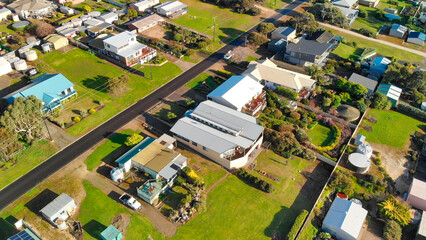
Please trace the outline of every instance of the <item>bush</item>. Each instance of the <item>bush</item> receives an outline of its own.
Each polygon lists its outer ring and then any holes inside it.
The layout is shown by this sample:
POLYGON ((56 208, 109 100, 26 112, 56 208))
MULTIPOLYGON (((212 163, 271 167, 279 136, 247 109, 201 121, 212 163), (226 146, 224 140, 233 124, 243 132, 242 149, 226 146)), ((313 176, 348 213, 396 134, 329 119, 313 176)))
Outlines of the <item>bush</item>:
POLYGON ((416 118, 417 118, 422 121, 426 121, 426 111, 424 111, 418 108, 413 107, 409 105, 400 103, 400 104, 397 105, 398 110, 399 110, 404 113, 412 116, 416 118))
POLYGON ((84 110, 79 110, 79 115, 83 117, 87 114, 87 110, 83 109, 84 110))
POLYGON ((88 111, 90 113, 88 114, 92 114, 96 113, 96 110, 92 108, 88 111))
POLYGON ((308 129, 313 129, 318 123, 319 122, 316 121, 312 122, 312 123, 308 125, 308 129))
POLYGON ((135 146, 137 144, 143 140, 143 138, 140 134, 134 133, 132 135, 127 137, 124 143, 124 145, 128 146, 129 147, 135 146))
POLYGON ((373 158, 373 163, 377 166, 381 166, 381 160, 378 156, 377 158, 373 158))
POLYGON ((234 74, 228 71, 224 70, 220 70, 222 69, 216 71, 217 74, 226 78, 229 78, 234 75, 234 74))
POLYGON ((256 32, 251 32, 248 37, 248 41, 253 44, 259 46, 264 44, 268 42, 269 41, 267 37, 263 35, 256 32))
POLYGON ((178 176, 176 179, 175 184, 179 186, 181 186, 186 182, 185 178, 181 177, 183 176, 178 176))
POLYGON ((302 226, 305 220, 309 213, 308 211, 304 209, 298 216, 294 222, 292 227, 287 235, 287 240, 293 240, 296 238, 297 234, 302 226))
POLYGON ((275 30, 275 28, 274 24, 270 23, 267 23, 264 22, 260 23, 257 27, 257 32, 259 32, 261 34, 267 35, 269 33, 275 30))
POLYGON ((368 37, 373 37, 374 35, 374 33, 368 29, 362 28, 360 30, 359 28, 359 33, 368 37))
POLYGON ((77 123, 81 121, 81 118, 79 117, 74 117, 73 120, 76 124, 77 123))
POLYGON ((242 179, 246 181, 246 182, 263 191, 267 193, 269 193, 273 192, 273 189, 272 184, 269 183, 249 173, 245 170, 243 169, 239 169, 238 173, 237 171, 237 176, 242 179))
POLYGON ((177 118, 176 114, 170 111, 170 112, 167 113, 167 116, 168 120, 172 120, 176 118, 177 118))
POLYGON ((368 12, 364 9, 359 9, 359 17, 366 18, 368 17, 368 12))
POLYGON ((380 215, 384 218, 389 220, 393 220, 397 222, 400 226, 405 226, 412 222, 410 212, 408 207, 400 202, 391 195, 384 201, 378 204, 379 208, 380 215))
POLYGON ((386 240, 400 240, 402 235, 402 230, 400 225, 396 222, 392 220, 387 220, 383 231, 383 238, 386 240))
POLYGON ((284 97, 286 97, 292 100, 295 100, 295 102, 298 98, 298 93, 290 89, 284 87, 278 86, 274 91, 278 94, 284 97))
POLYGON ((392 104, 390 100, 388 100, 387 96, 379 92, 377 92, 374 94, 374 98, 372 103, 372 107, 381 110, 389 110, 392 106, 392 104))

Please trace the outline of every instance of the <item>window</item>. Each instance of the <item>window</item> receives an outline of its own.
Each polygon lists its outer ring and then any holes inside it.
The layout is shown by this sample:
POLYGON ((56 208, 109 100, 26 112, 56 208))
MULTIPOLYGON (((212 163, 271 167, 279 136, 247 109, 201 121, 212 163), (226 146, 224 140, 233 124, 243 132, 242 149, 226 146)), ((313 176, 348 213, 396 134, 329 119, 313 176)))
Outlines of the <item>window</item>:
POLYGON ((207 152, 209 150, 204 146, 203 145, 203 150, 207 152))
POLYGON ((198 144, 196 142, 192 141, 192 145, 197 146, 198 144))

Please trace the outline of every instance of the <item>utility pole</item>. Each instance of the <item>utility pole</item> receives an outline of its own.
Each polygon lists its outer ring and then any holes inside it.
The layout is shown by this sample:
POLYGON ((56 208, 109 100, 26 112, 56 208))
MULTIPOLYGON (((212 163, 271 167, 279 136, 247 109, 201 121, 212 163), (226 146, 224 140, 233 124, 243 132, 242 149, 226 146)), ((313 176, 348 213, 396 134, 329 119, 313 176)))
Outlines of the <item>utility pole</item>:
POLYGON ((214 17, 213 20, 214 20, 213 31, 213 42, 215 42, 216 28, 216 17, 214 17))
POLYGON ((244 47, 247 47, 247 35, 245 35, 245 38, 244 47))
POLYGON ((153 80, 152 69, 152 64, 150 60, 150 70, 151 82, 153 80))
POLYGON ((43 118, 43 123, 44 123, 50 139, 50 141, 53 141, 51 134, 46 122, 46 118, 43 118))

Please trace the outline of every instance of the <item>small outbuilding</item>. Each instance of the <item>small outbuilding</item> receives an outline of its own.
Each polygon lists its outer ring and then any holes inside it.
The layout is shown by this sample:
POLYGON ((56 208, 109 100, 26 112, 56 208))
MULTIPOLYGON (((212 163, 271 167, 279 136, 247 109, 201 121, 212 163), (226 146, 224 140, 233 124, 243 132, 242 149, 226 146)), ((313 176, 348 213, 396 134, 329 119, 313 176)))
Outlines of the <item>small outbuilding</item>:
POLYGON ((115 227, 113 225, 109 225, 105 230, 101 232, 101 239, 104 240, 121 240, 123 237, 122 233, 115 227))
POLYGON ((397 104, 400 96, 402 92, 402 89, 390 84, 385 83, 381 83, 377 89, 377 92, 379 92, 387 96, 388 99, 392 102, 392 106, 395 107, 397 104))
POLYGON ((364 144, 366 137, 363 135, 359 134, 356 138, 354 144, 356 146, 360 146, 358 145, 364 144))
POLYGON ((12 15, 11 9, 10 11, 9 9, 4 7, 5 8, 0 9, 0 21, 7 20, 10 15, 12 15))
POLYGON ((60 195, 42 209, 40 211, 45 219, 55 226, 62 230, 67 227, 66 220, 75 213, 77 207, 73 199, 68 195, 64 193, 60 195))
POLYGON ((407 199, 407 202, 414 207, 420 209, 424 211, 426 211, 426 182, 422 180, 415 178, 413 178, 413 180, 411 184, 407 199))
POLYGON ((426 211, 423 211, 419 226, 415 240, 426 240, 426 211))
POLYGON ((56 34, 51 34, 44 38, 45 41, 50 42, 53 46, 55 50, 57 50, 64 47, 69 45, 68 39, 66 37, 56 34))
POLYGON ((0 76, 10 73, 12 70, 11 64, 4 58, 2 56, 0 59, 0 76))
POLYGON ((410 43, 412 43, 418 45, 423 46, 424 43, 426 39, 426 34, 425 34, 422 32, 417 32, 413 31, 409 33, 406 41, 410 43))
POLYGON ((348 160, 353 170, 359 173, 363 173, 367 172, 370 166, 371 162, 369 158, 365 155, 357 152, 358 153, 353 153, 349 155, 348 160))
POLYGON ((399 24, 392 24, 391 29, 390 27, 389 35, 395 37, 399 38, 403 38, 408 29, 407 27, 399 24))
POLYGON ((371 146, 365 143, 361 144, 360 144, 357 149, 357 153, 359 153, 363 154, 367 157, 370 158, 372 156, 373 150, 371 146))
POLYGON ((426 111, 426 101, 424 102, 422 102, 421 106, 421 110, 426 111))

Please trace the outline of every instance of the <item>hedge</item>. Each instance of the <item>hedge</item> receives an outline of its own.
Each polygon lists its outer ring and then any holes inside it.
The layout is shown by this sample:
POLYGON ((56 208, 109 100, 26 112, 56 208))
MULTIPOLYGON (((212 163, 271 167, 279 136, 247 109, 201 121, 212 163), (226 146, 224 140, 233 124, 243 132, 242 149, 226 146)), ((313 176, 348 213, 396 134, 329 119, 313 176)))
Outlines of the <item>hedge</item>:
POLYGON ((269 193, 273 192, 273 189, 272 184, 269 183, 249 173, 245 170, 244 169, 240 169, 237 174, 239 177, 247 182, 251 183, 253 186, 267 193, 269 193))
POLYGON ((313 129, 318 123, 319 122, 315 121, 313 122, 310 124, 309 124, 307 128, 309 129, 313 129))
POLYGON ((398 110, 414 117, 417 118, 422 121, 426 121, 426 111, 424 111, 418 108, 410 106, 410 105, 400 103, 400 104, 397 105, 398 110))
POLYGON ((304 221, 308 215, 309 213, 308 211, 304 209, 299 215, 294 222, 294 223, 291 229, 287 235, 287 240, 293 240, 296 238, 297 234, 302 226, 304 221))
POLYGON ((222 69, 218 70, 217 69, 216 73, 221 76, 227 78, 229 78, 234 75, 234 74, 228 71, 224 70, 220 70, 222 69))
POLYGON ((290 89, 284 87, 278 86, 274 91, 278 94, 280 95, 296 101, 298 98, 298 93, 290 89))
POLYGON ((317 150, 322 151, 324 152, 333 150, 338 144, 339 144, 341 136, 341 130, 335 125, 334 124, 332 128, 333 132, 333 139, 332 143, 328 145, 323 147, 319 146, 318 145, 317 150))

